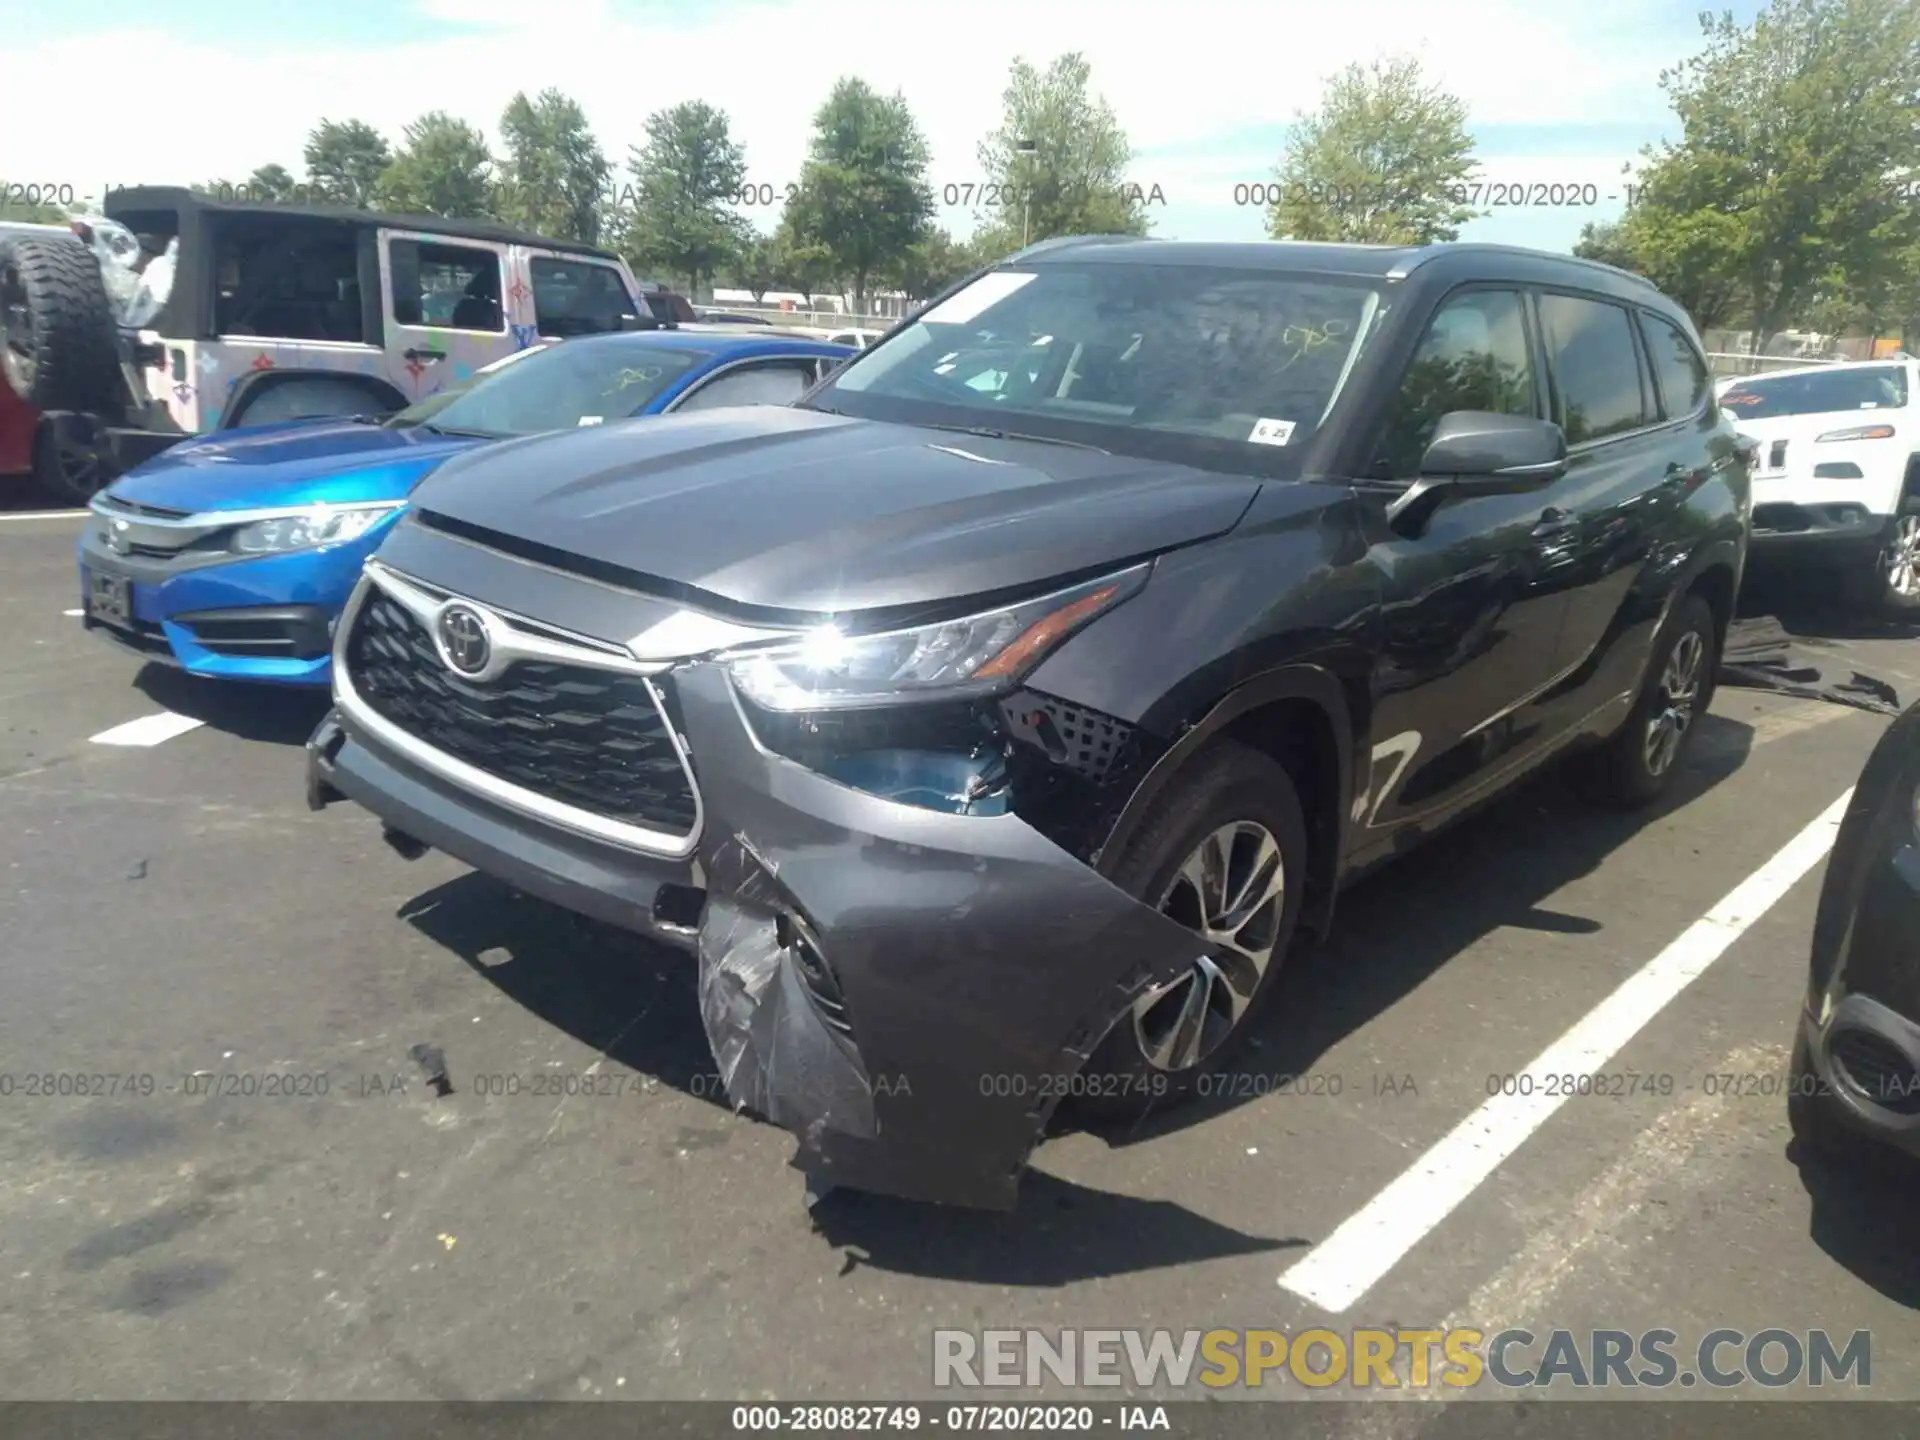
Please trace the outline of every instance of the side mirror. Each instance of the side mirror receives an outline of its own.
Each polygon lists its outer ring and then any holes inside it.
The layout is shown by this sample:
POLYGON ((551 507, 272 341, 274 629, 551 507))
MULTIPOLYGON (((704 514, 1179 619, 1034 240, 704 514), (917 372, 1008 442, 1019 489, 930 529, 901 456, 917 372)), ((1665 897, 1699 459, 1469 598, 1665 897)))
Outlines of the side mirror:
POLYGON ((1443 416, 1421 461, 1419 479, 1387 509, 1387 520, 1396 533, 1412 538, 1423 532, 1435 511, 1449 499, 1515 494, 1542 489, 1567 472, 1567 448, 1564 433, 1558 425, 1532 417, 1473 411, 1454 411, 1443 416))

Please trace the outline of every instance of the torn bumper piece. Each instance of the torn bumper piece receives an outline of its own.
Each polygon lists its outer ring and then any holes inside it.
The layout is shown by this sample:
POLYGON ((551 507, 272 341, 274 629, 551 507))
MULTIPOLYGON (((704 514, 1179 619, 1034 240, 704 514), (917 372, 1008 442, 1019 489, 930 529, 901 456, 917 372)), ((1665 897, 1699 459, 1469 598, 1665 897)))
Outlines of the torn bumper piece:
POLYGON ((818 1183, 982 1208, 1011 1208, 1020 1176, 1057 1103, 1091 1051, 1143 990, 1184 973, 1201 946, 1192 933, 1126 894, 1013 815, 955 815, 904 805, 830 780, 759 746, 720 668, 700 665, 674 677, 708 816, 700 853, 710 892, 699 938, 701 1003, 709 1040, 732 1103, 763 1114, 798 1136, 795 1164, 818 1183))
POLYGON ((1130 897, 1012 814, 956 814, 912 806, 829 779, 760 746, 721 666, 706 663, 672 673, 705 818, 697 852, 685 862, 652 858, 497 807, 398 757, 345 716, 329 716, 308 747, 310 804, 344 795, 378 814, 392 830, 441 850, 526 892, 622 927, 659 935, 657 896, 688 881, 706 890, 697 926, 682 927, 697 950, 703 1024, 730 1101, 791 1131, 800 1142, 793 1161, 819 1189, 837 1186, 963 1206, 1010 1209, 1027 1160, 1085 1058, 1143 990, 1182 975, 1203 946, 1191 932, 1130 897))

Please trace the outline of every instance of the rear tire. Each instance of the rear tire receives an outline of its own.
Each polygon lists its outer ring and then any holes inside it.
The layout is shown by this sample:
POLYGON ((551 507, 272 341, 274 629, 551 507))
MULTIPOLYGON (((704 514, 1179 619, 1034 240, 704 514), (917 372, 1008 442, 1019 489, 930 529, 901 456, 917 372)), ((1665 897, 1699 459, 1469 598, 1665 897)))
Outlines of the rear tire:
POLYGON ((1152 1110, 1180 1103, 1242 1048, 1281 970, 1297 926, 1306 881, 1308 848, 1305 818, 1294 783, 1284 767, 1248 747, 1221 740, 1173 779, 1111 873, 1113 883, 1196 932, 1210 920, 1211 942, 1197 941, 1195 950, 1207 956, 1174 981, 1143 997, 1118 1021, 1087 1062, 1073 1108, 1092 1120, 1135 1121, 1152 1110))
POLYGON ((1652 803, 1667 791, 1712 700, 1719 657, 1719 626, 1713 610, 1699 594, 1689 594, 1681 598, 1656 637, 1638 701, 1621 729, 1601 748, 1580 758, 1582 787, 1599 803, 1622 809, 1636 809, 1652 803))
POLYGON ((36 409, 96 412, 114 408, 121 387, 116 328, 97 258, 79 239, 31 235, 0 241, 0 370, 14 393, 36 409))
POLYGON ((42 424, 35 439, 33 458, 33 476, 42 492, 60 502, 84 507, 114 478, 96 451, 71 444, 62 444, 52 424, 42 424))

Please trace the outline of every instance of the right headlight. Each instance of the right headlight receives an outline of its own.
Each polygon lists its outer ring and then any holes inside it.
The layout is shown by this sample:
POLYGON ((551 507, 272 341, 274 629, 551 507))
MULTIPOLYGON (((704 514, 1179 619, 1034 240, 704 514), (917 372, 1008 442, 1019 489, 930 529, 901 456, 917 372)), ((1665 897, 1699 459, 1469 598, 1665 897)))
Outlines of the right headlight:
POLYGON ((355 539, 400 508, 401 501, 362 506, 316 506, 309 510, 262 519, 236 528, 229 540, 229 548, 238 554, 261 555, 316 548, 355 539))
POLYGON ((725 656, 734 683, 752 702, 765 709, 788 712, 887 705, 989 694, 1012 686, 1070 634, 1140 590, 1152 565, 1143 565, 1004 608, 924 626, 875 634, 846 634, 834 626, 824 626, 795 641, 725 656))

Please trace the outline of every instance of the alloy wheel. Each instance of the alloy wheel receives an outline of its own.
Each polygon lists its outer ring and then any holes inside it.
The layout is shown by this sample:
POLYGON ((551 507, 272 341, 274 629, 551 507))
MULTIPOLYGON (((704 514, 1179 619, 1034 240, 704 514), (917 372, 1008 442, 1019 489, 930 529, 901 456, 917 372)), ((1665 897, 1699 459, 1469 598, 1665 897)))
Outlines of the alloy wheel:
POLYGON ((1670 653, 1660 679, 1655 712, 1647 722, 1643 751, 1648 772, 1657 777, 1665 774, 1676 759, 1694 719, 1702 685, 1706 645, 1698 629, 1689 629, 1680 636, 1670 653))
POLYGON ((1158 910, 1202 937, 1209 947, 1186 973, 1143 994, 1131 1010, 1134 1033, 1142 1055, 1155 1070, 1190 1070, 1211 1056, 1238 1026, 1272 961, 1285 909, 1285 868, 1279 842, 1262 824, 1237 820, 1212 831, 1185 859, 1159 901, 1158 910))
POLYGON ((4 368, 5 376, 17 393, 32 387, 37 367, 31 313, 23 280, 16 268, 10 266, 0 272, 0 367, 4 368))
POLYGON ((1892 543, 1887 551, 1886 568, 1887 584, 1892 591, 1904 598, 1920 597, 1920 514, 1906 514, 1899 518, 1892 543))

